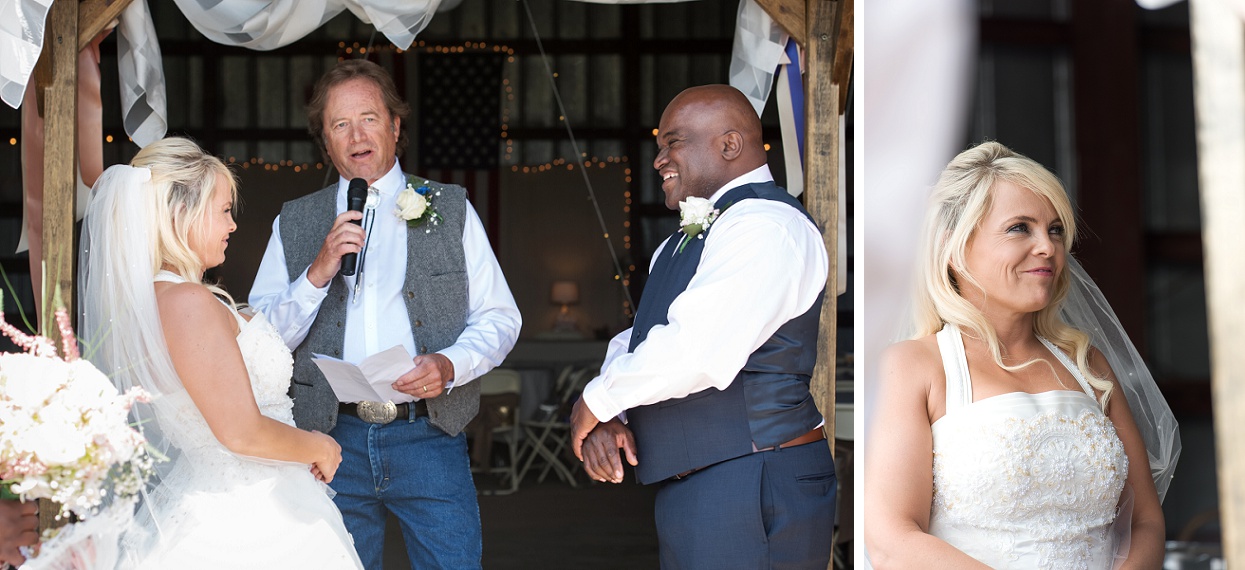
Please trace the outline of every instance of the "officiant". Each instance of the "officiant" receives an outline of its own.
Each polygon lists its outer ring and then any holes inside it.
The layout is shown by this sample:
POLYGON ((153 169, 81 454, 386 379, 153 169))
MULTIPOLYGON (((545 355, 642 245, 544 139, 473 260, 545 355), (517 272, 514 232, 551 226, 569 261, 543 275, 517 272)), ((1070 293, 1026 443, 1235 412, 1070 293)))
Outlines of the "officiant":
POLYGON ((248 300, 268 315, 294 353, 294 417, 299 427, 327 432, 343 446, 343 462, 331 486, 365 568, 381 570, 385 522, 390 511, 400 521, 412 568, 480 568, 482 547, 479 509, 469 467, 464 426, 478 413, 479 387, 473 380, 498 365, 515 344, 522 320, 479 218, 461 187, 407 175, 397 160, 409 140, 402 127, 410 112, 386 70, 366 60, 345 60, 326 73, 316 84, 307 110, 310 134, 341 176, 331 186, 283 204, 248 300), (313 352, 356 364, 398 344, 412 356, 410 370, 394 378, 391 387, 400 395, 391 402, 341 400, 311 360, 313 352), (348 209, 347 191, 353 181, 368 194, 361 212, 348 209))

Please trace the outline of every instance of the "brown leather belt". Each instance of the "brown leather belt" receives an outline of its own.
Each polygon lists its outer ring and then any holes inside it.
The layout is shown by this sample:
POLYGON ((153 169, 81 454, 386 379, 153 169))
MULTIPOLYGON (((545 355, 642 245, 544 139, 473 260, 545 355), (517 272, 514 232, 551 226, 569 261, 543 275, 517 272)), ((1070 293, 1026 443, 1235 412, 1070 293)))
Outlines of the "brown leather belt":
POLYGON ((428 415, 426 401, 421 400, 416 402, 395 404, 391 402, 373 402, 339 403, 339 414, 344 414, 360 418, 366 422, 379 425, 387 424, 399 418, 405 418, 411 420, 417 417, 428 415))
MULTIPOLYGON (((823 428, 819 427, 808 432, 789 441, 776 446, 759 449, 754 449, 754 453, 768 451, 778 448, 788 448, 812 443, 826 439, 823 428)), ((675 480, 682 479, 709 466, 698 467, 678 474, 673 477, 675 480)))

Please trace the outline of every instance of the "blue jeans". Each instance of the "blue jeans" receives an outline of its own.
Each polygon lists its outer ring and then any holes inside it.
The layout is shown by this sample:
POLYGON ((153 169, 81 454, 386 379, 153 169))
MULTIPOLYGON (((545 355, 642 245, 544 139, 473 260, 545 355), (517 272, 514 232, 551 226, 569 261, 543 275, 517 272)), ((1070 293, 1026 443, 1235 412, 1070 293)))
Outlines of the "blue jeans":
POLYGON ((354 540, 356 549, 366 570, 381 570, 387 512, 392 512, 400 522, 412 568, 477 569, 481 567, 482 547, 481 525, 475 487, 470 471, 465 434, 450 436, 429 424, 426 417, 401 418, 385 425, 368 424, 359 418, 342 414, 330 434, 342 446, 343 460, 330 486, 337 494, 334 499, 354 540))

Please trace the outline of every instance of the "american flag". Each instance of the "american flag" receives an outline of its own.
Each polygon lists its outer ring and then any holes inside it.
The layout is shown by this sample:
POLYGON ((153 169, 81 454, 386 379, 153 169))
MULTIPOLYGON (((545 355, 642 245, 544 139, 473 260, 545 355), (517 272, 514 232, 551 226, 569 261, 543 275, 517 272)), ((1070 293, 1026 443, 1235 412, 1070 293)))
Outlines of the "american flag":
POLYGON ((419 86, 421 100, 417 131, 418 173, 430 179, 467 187, 472 202, 484 223, 494 248, 498 245, 499 161, 501 138, 501 111, 503 67, 505 54, 491 53, 424 53, 419 56, 419 86))

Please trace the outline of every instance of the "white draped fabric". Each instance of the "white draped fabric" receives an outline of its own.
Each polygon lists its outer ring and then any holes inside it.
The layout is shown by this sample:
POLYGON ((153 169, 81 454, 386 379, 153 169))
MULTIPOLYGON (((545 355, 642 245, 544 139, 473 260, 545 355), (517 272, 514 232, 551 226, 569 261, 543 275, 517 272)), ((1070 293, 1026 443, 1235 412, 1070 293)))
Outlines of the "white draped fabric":
POLYGON ((44 24, 52 0, 0 0, 0 98, 11 107, 18 108, 21 104, 27 84, 35 67, 43 46, 44 24))
POLYGON ((290 44, 304 37, 343 11, 348 10, 362 21, 373 25, 399 48, 408 49, 417 34, 426 27, 442 0, 272 0, 265 2, 250 0, 176 0, 176 4, 196 29, 214 42, 260 50, 271 50, 290 44))
MULTIPOLYGON (((166 102, 161 57, 152 20, 145 0, 134 0, 120 16, 118 34, 118 56, 124 124, 127 133, 140 147, 162 138, 167 128, 166 102)), ((13 108, 18 108, 42 50, 46 19, 52 0, 0 0, 0 99, 13 108)))

